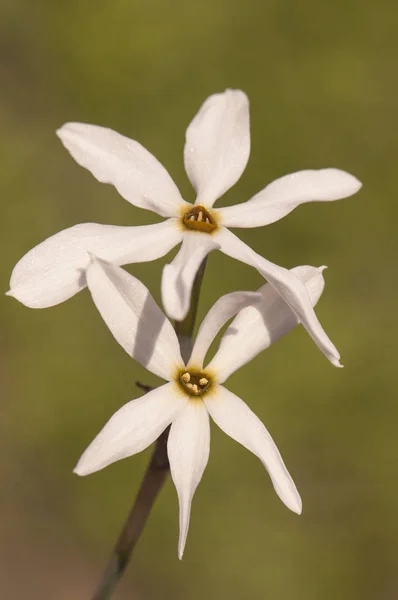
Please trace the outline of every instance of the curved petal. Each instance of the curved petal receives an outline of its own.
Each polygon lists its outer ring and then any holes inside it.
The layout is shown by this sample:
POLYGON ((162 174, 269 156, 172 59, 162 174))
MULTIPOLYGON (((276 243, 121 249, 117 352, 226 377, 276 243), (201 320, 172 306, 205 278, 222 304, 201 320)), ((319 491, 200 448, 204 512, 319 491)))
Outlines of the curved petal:
POLYGON ((322 202, 338 200, 353 195, 361 188, 362 184, 358 179, 346 172, 335 168, 327 168, 319 170, 305 170, 284 176, 272 182, 250 200, 244 203, 222 209, 222 224, 228 227, 257 227, 273 223, 288 214, 300 204, 313 201, 318 201, 322 202))
POLYGON ((203 368, 203 362, 210 346, 217 334, 224 325, 230 319, 240 311, 246 307, 260 303, 263 300, 261 294, 254 292, 232 292, 221 297, 213 306, 207 314, 200 327, 198 332, 187 368, 194 365, 199 368, 203 368))
POLYGON ((101 182, 114 185, 123 198, 135 206, 153 211, 164 217, 179 216, 180 206, 186 204, 182 199, 178 189, 166 170, 155 157, 140 144, 108 128, 82 123, 66 123, 56 132, 65 147, 71 154, 78 164, 89 170, 95 178, 101 182))
POLYGON ((165 310, 169 317, 179 321, 184 319, 189 309, 192 287, 197 272, 202 262, 210 251, 220 247, 209 234, 197 232, 184 233, 182 245, 178 253, 171 263, 165 266, 163 270, 161 286, 162 300, 165 310))
POLYGON ((176 334, 170 322, 155 302, 145 285, 121 268, 94 257, 86 271, 87 284, 93 299, 102 317, 115 338, 128 354, 153 373, 167 380, 171 380, 175 373, 176 368, 183 368, 183 363, 176 334))
POLYGON ((206 100, 189 126, 186 133, 186 142, 184 150, 185 169, 191 182, 197 193, 196 203, 209 207, 213 206, 214 202, 236 183, 241 176, 247 164, 250 152, 249 102, 245 93, 239 90, 227 90, 223 93, 214 94, 206 100))
POLYGON ((214 395, 209 394, 204 397, 204 401, 211 416, 217 425, 228 435, 256 455, 261 461, 269 473, 275 490, 282 501, 288 508, 297 514, 301 514, 302 506, 301 499, 296 487, 270 434, 258 418, 241 399, 222 386, 218 386, 217 391, 214 395))
POLYGON ((334 366, 341 367, 339 362, 340 356, 337 350, 323 329, 316 316, 312 306, 309 294, 305 286, 295 274, 282 267, 276 265, 260 256, 227 229, 222 227, 217 235, 217 240, 221 246, 221 251, 230 256, 255 267, 272 286, 290 307, 321 350, 334 366))
POLYGON ((57 233, 30 250, 16 265, 11 275, 9 295, 14 297, 25 305, 31 308, 46 308, 63 302, 81 290, 86 286, 84 271, 89 262, 88 252, 92 252, 109 261, 119 264, 151 261, 165 255, 181 240, 182 234, 178 227, 176 219, 169 219, 164 222, 146 226, 128 227, 87 223, 77 225, 57 233))
MULTIPOLYGON (((226 331, 221 340, 219 348, 207 369, 215 371, 218 383, 223 383, 233 373, 287 333, 300 322, 295 314, 273 287, 269 284, 265 284, 258 291, 261 295, 262 301, 253 306, 248 306, 239 312, 226 331)), ((291 270, 304 284, 308 291, 312 306, 316 305, 322 293, 325 283, 322 273, 325 267, 298 266, 291 270)))
POLYGON ((87 475, 102 469, 112 463, 140 452, 154 442, 185 406, 186 400, 181 394, 177 394, 173 383, 168 383, 147 393, 143 396, 129 402, 120 408, 111 418, 85 451, 79 460, 74 470, 75 473, 82 476, 87 475))
POLYGON ((189 526, 192 498, 201 479, 209 458, 210 446, 210 432, 208 412, 202 401, 189 401, 186 407, 178 415, 172 424, 168 440, 168 454, 172 478, 177 491, 179 502, 179 525, 180 531, 178 549, 178 557, 182 558, 184 550, 189 526))

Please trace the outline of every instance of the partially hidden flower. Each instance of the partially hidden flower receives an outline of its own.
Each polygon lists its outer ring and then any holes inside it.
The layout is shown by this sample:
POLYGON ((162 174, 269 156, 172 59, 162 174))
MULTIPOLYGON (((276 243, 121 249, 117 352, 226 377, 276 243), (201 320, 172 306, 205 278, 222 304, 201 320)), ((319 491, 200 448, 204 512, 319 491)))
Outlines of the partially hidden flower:
MULTIPOLYGON (((171 424, 167 448, 172 478, 178 494, 180 531, 178 553, 182 557, 188 531, 192 499, 208 461, 210 448, 209 415, 223 431, 259 457, 269 474, 276 492, 287 507, 300 515, 302 507, 300 496, 269 433, 261 422, 242 400, 222 385, 228 377, 254 356, 296 326, 299 321, 287 305, 268 283, 256 292, 234 292, 221 297, 213 306, 200 326, 189 361, 185 364, 181 356, 177 336, 170 322, 154 301, 147 288, 137 279, 122 269, 92 256, 87 272, 87 283, 97 308, 115 338, 127 353, 167 383, 139 398, 129 402, 116 412, 82 455, 75 469, 76 474, 86 475, 97 471, 118 460, 135 454, 145 449, 171 424), (204 367, 205 357, 212 342, 219 331, 237 312, 241 311, 224 334, 217 352, 212 360, 204 367)), ((302 266, 292 270, 308 291, 311 303, 315 305, 323 290, 324 282, 321 268, 302 266)))
POLYGON ((91 223, 80 224, 55 234, 28 252, 14 268, 8 293, 29 307, 42 308, 57 304, 71 297, 86 286, 84 271, 88 264, 88 250, 117 265, 155 260, 182 242, 181 248, 172 262, 164 268, 162 279, 162 299, 167 315, 181 321, 188 311, 192 286, 198 267, 209 252, 217 248, 227 255, 255 267, 291 308, 324 354, 335 366, 339 366, 339 353, 322 328, 315 314, 305 287, 294 273, 267 260, 255 252, 230 231, 229 227, 260 227, 279 220, 300 204, 311 201, 332 201, 352 195, 360 189, 361 183, 353 176, 339 169, 303 170, 277 179, 245 203, 221 209, 213 208, 214 202, 237 182, 245 169, 250 151, 249 104, 247 96, 241 90, 229 90, 208 97, 188 127, 184 152, 185 169, 197 195, 194 206, 185 201, 168 173, 152 154, 137 142, 107 128, 81 123, 67 123, 56 132, 64 145, 79 164, 87 169, 101 182, 113 184, 122 196, 133 205, 156 212, 168 220, 153 225, 124 227, 91 223))

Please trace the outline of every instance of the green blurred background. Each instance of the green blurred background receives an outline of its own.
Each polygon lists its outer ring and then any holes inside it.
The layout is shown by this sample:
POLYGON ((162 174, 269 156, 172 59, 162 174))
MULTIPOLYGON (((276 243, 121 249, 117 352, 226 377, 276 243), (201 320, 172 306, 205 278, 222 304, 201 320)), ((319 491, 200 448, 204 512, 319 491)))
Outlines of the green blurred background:
MULTIPOLYGON (((245 174, 219 205, 244 201, 278 176, 304 168, 340 167, 359 177, 365 184, 360 194, 339 203, 304 205, 278 223, 258 230, 240 230, 239 235, 262 255, 288 268, 299 264, 328 265, 326 290, 316 312, 341 353, 344 370, 334 369, 300 327, 231 378, 227 387, 245 399, 270 429, 302 494, 304 509, 301 518, 288 511, 277 498, 260 462, 213 426, 211 459, 195 498, 186 553, 182 562, 177 559, 178 514, 175 490, 169 481, 158 502, 115 599, 198 599, 393 600, 398 597, 398 499, 396 263, 397 251, 397 182, 398 5, 393 0, 316 2, 209 0, 199 2, 148 0, 57 1, 2 0, 0 6, 0 186, 3 256, 0 267, 4 292, 13 266, 26 251, 56 231, 86 220, 124 225, 154 222, 157 216, 132 207, 109 186, 99 184, 67 154, 53 132, 65 121, 77 120, 109 126, 141 142, 165 165, 188 200, 195 199, 183 168, 182 151, 186 127, 207 95, 235 86, 246 91, 251 101, 252 154, 245 174)), ((112 413, 125 402, 139 395, 134 381, 156 384, 156 378, 134 363, 112 339, 85 291, 62 305, 43 311, 31 311, 10 298, 1 298, 1 364, 3 389, 0 430, 1 524, 0 551, 0 598, 11 599, 89 600, 137 490, 149 456, 150 450, 82 480, 71 473, 77 458, 112 413)), ((209 260, 201 306, 202 316, 220 294, 236 289, 255 289, 263 282, 254 270, 215 252, 209 260)), ((158 299, 161 267, 173 256, 132 268, 158 299)))

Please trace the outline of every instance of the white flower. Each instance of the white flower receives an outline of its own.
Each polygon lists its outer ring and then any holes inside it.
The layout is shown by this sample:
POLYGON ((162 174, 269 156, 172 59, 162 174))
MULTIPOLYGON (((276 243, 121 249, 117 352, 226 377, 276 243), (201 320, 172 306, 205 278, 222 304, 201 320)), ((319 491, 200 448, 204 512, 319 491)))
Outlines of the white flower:
POLYGON ((151 210, 168 219, 164 222, 148 226, 122 227, 90 223, 80 224, 55 234, 28 252, 14 268, 8 293, 31 308, 43 308, 57 304, 71 297, 86 286, 84 271, 88 264, 88 250, 116 265, 150 261, 163 256, 182 241, 181 249, 172 262, 164 268, 162 280, 162 297, 165 310, 170 317, 181 321, 187 313, 193 281, 200 263, 211 250, 218 249, 230 256, 255 267, 281 296, 297 316, 321 350, 334 365, 339 366, 339 353, 322 328, 314 312, 305 286, 292 272, 261 257, 232 233, 226 227, 259 227, 281 219, 300 204, 311 201, 330 201, 353 195, 362 185, 353 175, 337 169, 305 170, 282 177, 270 184, 245 203, 221 209, 213 209, 214 202, 238 181, 246 166, 250 151, 249 104, 247 96, 240 90, 228 90, 223 93, 209 96, 187 129, 184 153, 185 168, 197 195, 194 206, 184 201, 170 176, 158 160, 137 142, 106 128, 80 123, 67 123, 56 133, 78 163, 89 170, 99 181, 113 184, 123 197, 136 206, 151 210))
MULTIPOLYGON (((199 330, 190 359, 185 366, 181 356, 178 339, 171 324, 142 283, 122 269, 93 256, 87 270, 87 283, 97 308, 114 336, 127 353, 153 373, 165 379, 168 383, 125 405, 116 412, 80 458, 74 472, 82 476, 97 471, 118 460, 140 452, 157 439, 167 426, 171 424, 167 449, 172 477, 178 493, 180 517, 179 558, 183 554, 189 523, 192 498, 202 476, 208 460, 210 445, 209 415, 221 429, 260 458, 271 478, 275 491, 288 508, 300 515, 302 506, 300 497, 276 446, 266 428, 242 400, 222 385, 229 376, 256 354, 293 328, 299 322, 287 305, 268 283, 256 293, 234 292, 219 299, 208 313, 199 330), (211 343, 224 324, 243 308, 224 335, 219 348, 210 365, 202 366, 211 343)), ((303 266, 292 270, 308 291, 311 303, 315 305, 323 290, 324 282, 321 268, 303 266)))

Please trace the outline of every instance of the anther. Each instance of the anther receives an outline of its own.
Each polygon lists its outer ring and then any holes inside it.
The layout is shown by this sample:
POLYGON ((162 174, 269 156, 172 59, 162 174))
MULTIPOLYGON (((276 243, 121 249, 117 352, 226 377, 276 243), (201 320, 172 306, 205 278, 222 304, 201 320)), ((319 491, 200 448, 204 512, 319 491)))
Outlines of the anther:
POLYGON ((186 373, 184 373, 181 377, 182 380, 187 383, 190 381, 190 375, 187 371, 186 373))
POLYGON ((199 381, 199 385, 202 387, 204 387, 209 383, 207 379, 203 377, 199 381))
POLYGON ((199 393, 199 389, 197 385, 198 384, 191 384, 192 386, 192 390, 193 390, 195 394, 198 394, 199 393))
POLYGON ((183 223, 187 228, 206 233, 211 233, 217 226, 216 222, 214 222, 211 215, 207 209, 203 206, 194 205, 182 218, 183 223))

